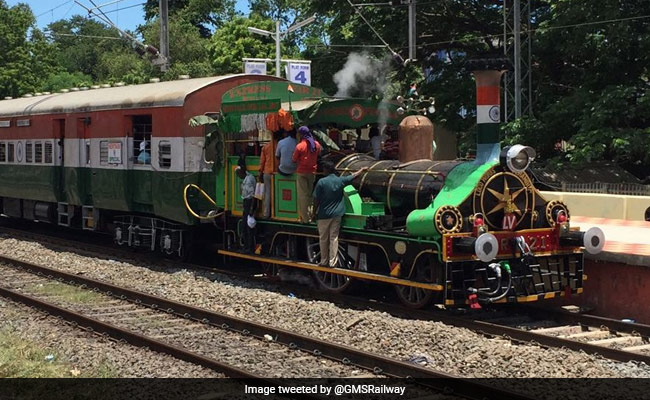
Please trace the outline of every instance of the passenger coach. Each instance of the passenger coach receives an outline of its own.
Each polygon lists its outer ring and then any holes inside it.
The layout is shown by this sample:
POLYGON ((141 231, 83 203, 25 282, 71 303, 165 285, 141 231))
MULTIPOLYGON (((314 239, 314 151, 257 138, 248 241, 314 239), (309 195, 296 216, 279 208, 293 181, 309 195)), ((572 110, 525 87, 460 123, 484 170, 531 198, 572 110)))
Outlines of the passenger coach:
POLYGON ((154 248, 158 242, 169 253, 183 251, 183 227, 197 223, 185 210, 181 194, 187 183, 213 185, 211 165, 203 159, 204 129, 189 127, 188 120, 193 116, 219 112, 223 93, 239 85, 260 80, 274 80, 274 77, 233 75, 114 87, 89 89, 73 89, 64 93, 47 94, 0 101, 0 209, 6 216, 34 220, 90 230, 100 229, 115 232, 117 240, 136 246, 154 248))

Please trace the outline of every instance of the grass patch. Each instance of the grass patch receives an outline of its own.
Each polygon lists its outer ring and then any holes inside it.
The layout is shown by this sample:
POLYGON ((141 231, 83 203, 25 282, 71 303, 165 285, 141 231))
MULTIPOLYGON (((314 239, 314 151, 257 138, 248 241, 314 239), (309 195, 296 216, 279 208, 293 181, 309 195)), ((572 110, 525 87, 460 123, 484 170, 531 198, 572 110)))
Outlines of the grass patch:
POLYGON ((0 378, 55 378, 72 377, 95 378, 119 378, 118 370, 105 359, 100 362, 97 366, 90 370, 80 371, 64 360, 55 352, 23 338, 20 333, 9 327, 2 327, 0 331, 0 378), (53 356, 52 360, 48 361, 48 356, 53 356))
POLYGON ((95 303, 101 301, 102 295, 91 291, 78 288, 77 287, 57 282, 50 282, 42 284, 35 283, 27 286, 28 290, 36 294, 57 296, 59 298, 69 303, 88 304, 95 303))
POLYGON ((22 338, 20 334, 9 328, 0 328, 0 378, 44 378, 67 377, 71 376, 68 366, 58 361, 58 355, 49 351, 48 350, 22 338), (49 354, 54 356, 53 361, 47 361, 46 358, 49 354))

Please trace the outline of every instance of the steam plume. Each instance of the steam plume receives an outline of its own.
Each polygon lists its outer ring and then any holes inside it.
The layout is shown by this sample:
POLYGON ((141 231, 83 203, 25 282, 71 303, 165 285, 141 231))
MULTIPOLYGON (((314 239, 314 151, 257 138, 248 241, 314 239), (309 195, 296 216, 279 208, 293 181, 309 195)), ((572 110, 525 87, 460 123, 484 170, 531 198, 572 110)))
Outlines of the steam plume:
POLYGON ((353 52, 349 54, 343 69, 334 74, 333 78, 338 90, 335 96, 346 97, 368 97, 374 95, 383 95, 388 82, 386 76, 389 70, 389 65, 390 59, 386 58, 382 60, 375 58, 366 52, 360 53, 353 52))

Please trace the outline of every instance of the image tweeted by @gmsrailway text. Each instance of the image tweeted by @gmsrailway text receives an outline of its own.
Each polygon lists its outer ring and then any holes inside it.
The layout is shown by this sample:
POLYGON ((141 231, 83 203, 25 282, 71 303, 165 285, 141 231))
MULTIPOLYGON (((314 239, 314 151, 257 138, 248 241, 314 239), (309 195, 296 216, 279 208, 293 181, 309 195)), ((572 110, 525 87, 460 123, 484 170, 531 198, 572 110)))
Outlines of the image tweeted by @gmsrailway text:
POLYGON ((252 394, 268 396, 274 394, 282 395, 301 394, 310 394, 326 396, 338 396, 359 394, 360 395, 378 395, 401 396, 405 395, 406 387, 402 385, 368 384, 351 383, 339 384, 323 384, 297 385, 257 386, 244 385, 244 394, 252 394))
POLYGON ((382 378, 320 378, 316 379, 272 378, 246 379, 242 378, 158 379, 113 379, 0 379, 0 400, 29 400, 33 399, 64 400, 114 400, 118 399, 169 400, 221 400, 321 399, 352 400, 435 399, 447 400, 463 398, 468 399, 511 400, 550 399, 591 399, 598 400, 646 398, 650 387, 649 379, 521 379, 395 378, 386 377, 382 378))

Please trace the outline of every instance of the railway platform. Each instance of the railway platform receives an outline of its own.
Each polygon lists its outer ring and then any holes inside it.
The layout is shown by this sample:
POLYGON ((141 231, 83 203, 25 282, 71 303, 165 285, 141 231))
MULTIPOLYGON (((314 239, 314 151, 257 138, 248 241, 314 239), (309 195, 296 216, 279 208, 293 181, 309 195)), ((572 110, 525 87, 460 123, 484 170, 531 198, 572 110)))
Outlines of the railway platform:
POLYGON ((619 319, 630 319, 640 323, 650 323, 650 306, 649 302, 650 290, 650 222, 605 218, 572 216, 571 220, 572 226, 578 226, 584 230, 596 225, 603 230, 606 240, 604 251, 596 255, 585 254, 585 271, 587 278, 584 282, 584 291, 581 296, 563 300, 565 303, 578 304, 592 310, 593 314, 619 319))

